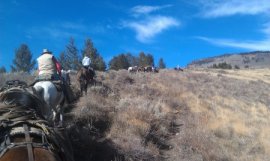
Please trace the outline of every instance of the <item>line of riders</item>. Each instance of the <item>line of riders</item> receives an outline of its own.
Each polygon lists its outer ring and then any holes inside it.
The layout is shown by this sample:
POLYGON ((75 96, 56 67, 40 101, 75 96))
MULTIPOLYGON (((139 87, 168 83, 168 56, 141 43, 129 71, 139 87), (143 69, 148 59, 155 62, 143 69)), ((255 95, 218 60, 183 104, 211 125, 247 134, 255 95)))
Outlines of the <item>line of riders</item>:
MULTIPOLYGON (((68 102, 70 103, 74 101, 75 97, 72 92, 70 86, 71 85, 70 81, 69 72, 71 71, 67 71, 63 70, 61 65, 57 60, 52 53, 52 52, 47 49, 43 49, 43 51, 39 57, 37 58, 38 68, 38 75, 35 80, 34 85, 36 82, 43 81, 51 81, 62 90, 67 101, 68 102)), ((82 60, 82 68, 78 71, 77 78, 79 82, 83 81, 85 80, 87 85, 88 83, 86 82, 90 82, 93 78, 95 74, 94 70, 90 67, 91 61, 90 57, 85 56, 82 60)))
POLYGON ((137 72, 153 72, 158 73, 159 72, 157 68, 153 66, 148 66, 144 67, 140 66, 142 67, 135 66, 130 67, 128 68, 128 72, 132 73, 137 72))
MULTIPOLYGON (((43 51, 37 59, 38 65, 38 75, 33 83, 29 85, 22 81, 17 80, 7 81, 5 86, 0 88, 0 151, 0 160, 6 161, 15 160, 26 160, 33 161, 37 160, 42 161, 55 161, 57 160, 70 161, 74 160, 71 143, 69 141, 63 125, 63 108, 58 108, 54 105, 56 104, 65 102, 66 99, 68 103, 73 102, 75 98, 70 88, 70 82, 68 79, 68 75, 62 69, 61 65, 48 49, 43 49, 43 51), (57 121, 54 112, 55 114, 60 117, 57 121), (43 98, 39 97, 40 95, 42 92, 43 98), (46 86, 48 88, 37 88, 46 86)), ((83 67, 80 71, 86 71, 90 70, 90 58, 85 57, 82 62, 83 67)))

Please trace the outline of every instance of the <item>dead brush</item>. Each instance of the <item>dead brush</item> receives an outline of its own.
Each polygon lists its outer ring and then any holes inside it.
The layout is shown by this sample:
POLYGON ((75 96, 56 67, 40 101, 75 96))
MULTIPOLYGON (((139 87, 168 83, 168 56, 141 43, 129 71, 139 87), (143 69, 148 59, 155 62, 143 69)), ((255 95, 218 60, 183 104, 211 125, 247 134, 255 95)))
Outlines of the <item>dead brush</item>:
POLYGON ((0 87, 4 85, 6 81, 11 80, 20 80, 26 82, 27 84, 31 84, 34 80, 35 77, 27 73, 19 72, 15 72, 17 73, 1 73, 0 76, 0 87))
POLYGON ((151 123, 149 130, 147 134, 144 139, 144 144, 146 145, 150 142, 151 142, 155 145, 156 145, 158 149, 163 150, 168 150, 172 148, 172 147, 169 143, 169 141, 173 135, 174 134, 170 133, 171 122, 165 119, 159 119, 155 120, 152 120, 151 123))

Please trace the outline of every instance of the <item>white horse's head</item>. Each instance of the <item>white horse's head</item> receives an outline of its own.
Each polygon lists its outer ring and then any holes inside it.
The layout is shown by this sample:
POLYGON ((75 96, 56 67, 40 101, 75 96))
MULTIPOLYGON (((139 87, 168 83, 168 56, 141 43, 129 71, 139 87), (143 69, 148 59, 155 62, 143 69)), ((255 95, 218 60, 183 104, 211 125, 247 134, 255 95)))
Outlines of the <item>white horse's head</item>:
MULTIPOLYGON (((44 109, 44 113, 43 114, 46 119, 55 121, 56 118, 55 118, 57 114, 60 114, 60 117, 62 117, 61 114, 63 112, 62 108, 64 101, 64 95, 62 91, 58 91, 55 85, 50 81, 40 81, 35 84, 34 87, 40 97, 45 101, 47 105, 46 109, 44 109)), ((59 119, 62 120, 62 118, 59 119)))
POLYGON ((61 75, 65 82, 66 81, 69 85, 71 82, 70 83, 70 78, 69 73, 70 75, 70 70, 66 70, 68 71, 62 69, 61 71, 61 75))

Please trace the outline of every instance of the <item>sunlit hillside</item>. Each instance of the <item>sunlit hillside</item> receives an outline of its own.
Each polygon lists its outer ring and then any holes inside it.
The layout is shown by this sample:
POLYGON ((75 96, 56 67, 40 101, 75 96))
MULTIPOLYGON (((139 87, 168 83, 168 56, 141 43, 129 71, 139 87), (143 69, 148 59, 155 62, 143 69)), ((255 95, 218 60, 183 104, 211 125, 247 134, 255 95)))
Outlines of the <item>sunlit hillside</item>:
POLYGON ((270 52, 268 51, 253 51, 255 52, 250 52, 234 54, 225 54, 221 55, 202 59, 193 61, 193 62, 188 65, 190 67, 198 67, 202 68, 213 67, 213 65, 217 65, 221 63, 225 63, 230 64, 232 68, 240 68, 242 69, 247 68, 256 69, 265 68, 269 68, 270 66, 269 62, 270 60, 270 52))
MULTIPOLYGON (((89 94, 80 98, 73 106, 66 106, 66 124, 68 132, 71 138, 76 160, 80 161, 99 160, 163 160, 174 161, 178 160, 185 161, 268 161, 270 157, 269 151, 270 147, 270 69, 244 70, 217 70, 201 69, 191 70, 187 69, 182 72, 171 70, 162 70, 158 73, 142 73, 130 74, 126 70, 102 72, 98 72, 96 80, 98 81, 96 85, 89 88, 89 94)), ((72 74, 72 85, 74 90, 79 87, 72 74)))
MULTIPOLYGON (((195 70, 186 70, 183 72, 179 72, 171 70, 163 70, 156 74, 150 73, 143 73, 131 74, 126 71, 110 71, 107 73, 99 73, 97 79, 104 84, 101 86, 91 87, 89 95, 81 98, 73 112, 80 126, 88 127, 88 131, 84 128, 86 135, 96 136, 94 131, 98 131, 101 142, 96 143, 96 138, 88 140, 91 144, 95 143, 94 149, 88 149, 96 152, 92 159, 101 157, 97 150, 103 149, 105 154, 110 155, 106 159, 114 157, 120 160, 185 160, 189 161, 204 160, 225 160, 239 161, 250 160, 259 161, 268 160, 269 156, 268 151, 270 147, 269 137, 270 131, 269 107, 270 105, 270 78, 270 69, 246 70, 216 70, 199 69, 195 70), (96 120, 97 129, 93 120, 96 120), (117 156, 113 156, 116 152, 117 156)), ((82 137, 83 142, 85 142, 86 137, 82 137)))

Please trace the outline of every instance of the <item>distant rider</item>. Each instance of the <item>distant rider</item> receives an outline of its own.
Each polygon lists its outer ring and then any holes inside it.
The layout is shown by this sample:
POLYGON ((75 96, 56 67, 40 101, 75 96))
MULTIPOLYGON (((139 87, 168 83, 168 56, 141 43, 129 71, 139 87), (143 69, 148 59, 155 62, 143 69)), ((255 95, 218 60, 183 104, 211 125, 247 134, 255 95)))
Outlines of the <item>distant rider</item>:
MULTIPOLYGON (((85 55, 83 59, 82 60, 82 66, 88 71, 88 75, 92 75, 91 74, 95 75, 95 72, 93 68, 91 68, 91 59, 87 56, 85 55)), ((86 78, 89 80, 90 80, 90 77, 86 78)))
POLYGON ((91 60, 88 56, 84 56, 83 61, 82 59, 82 64, 84 68, 89 69, 91 62, 91 60))

